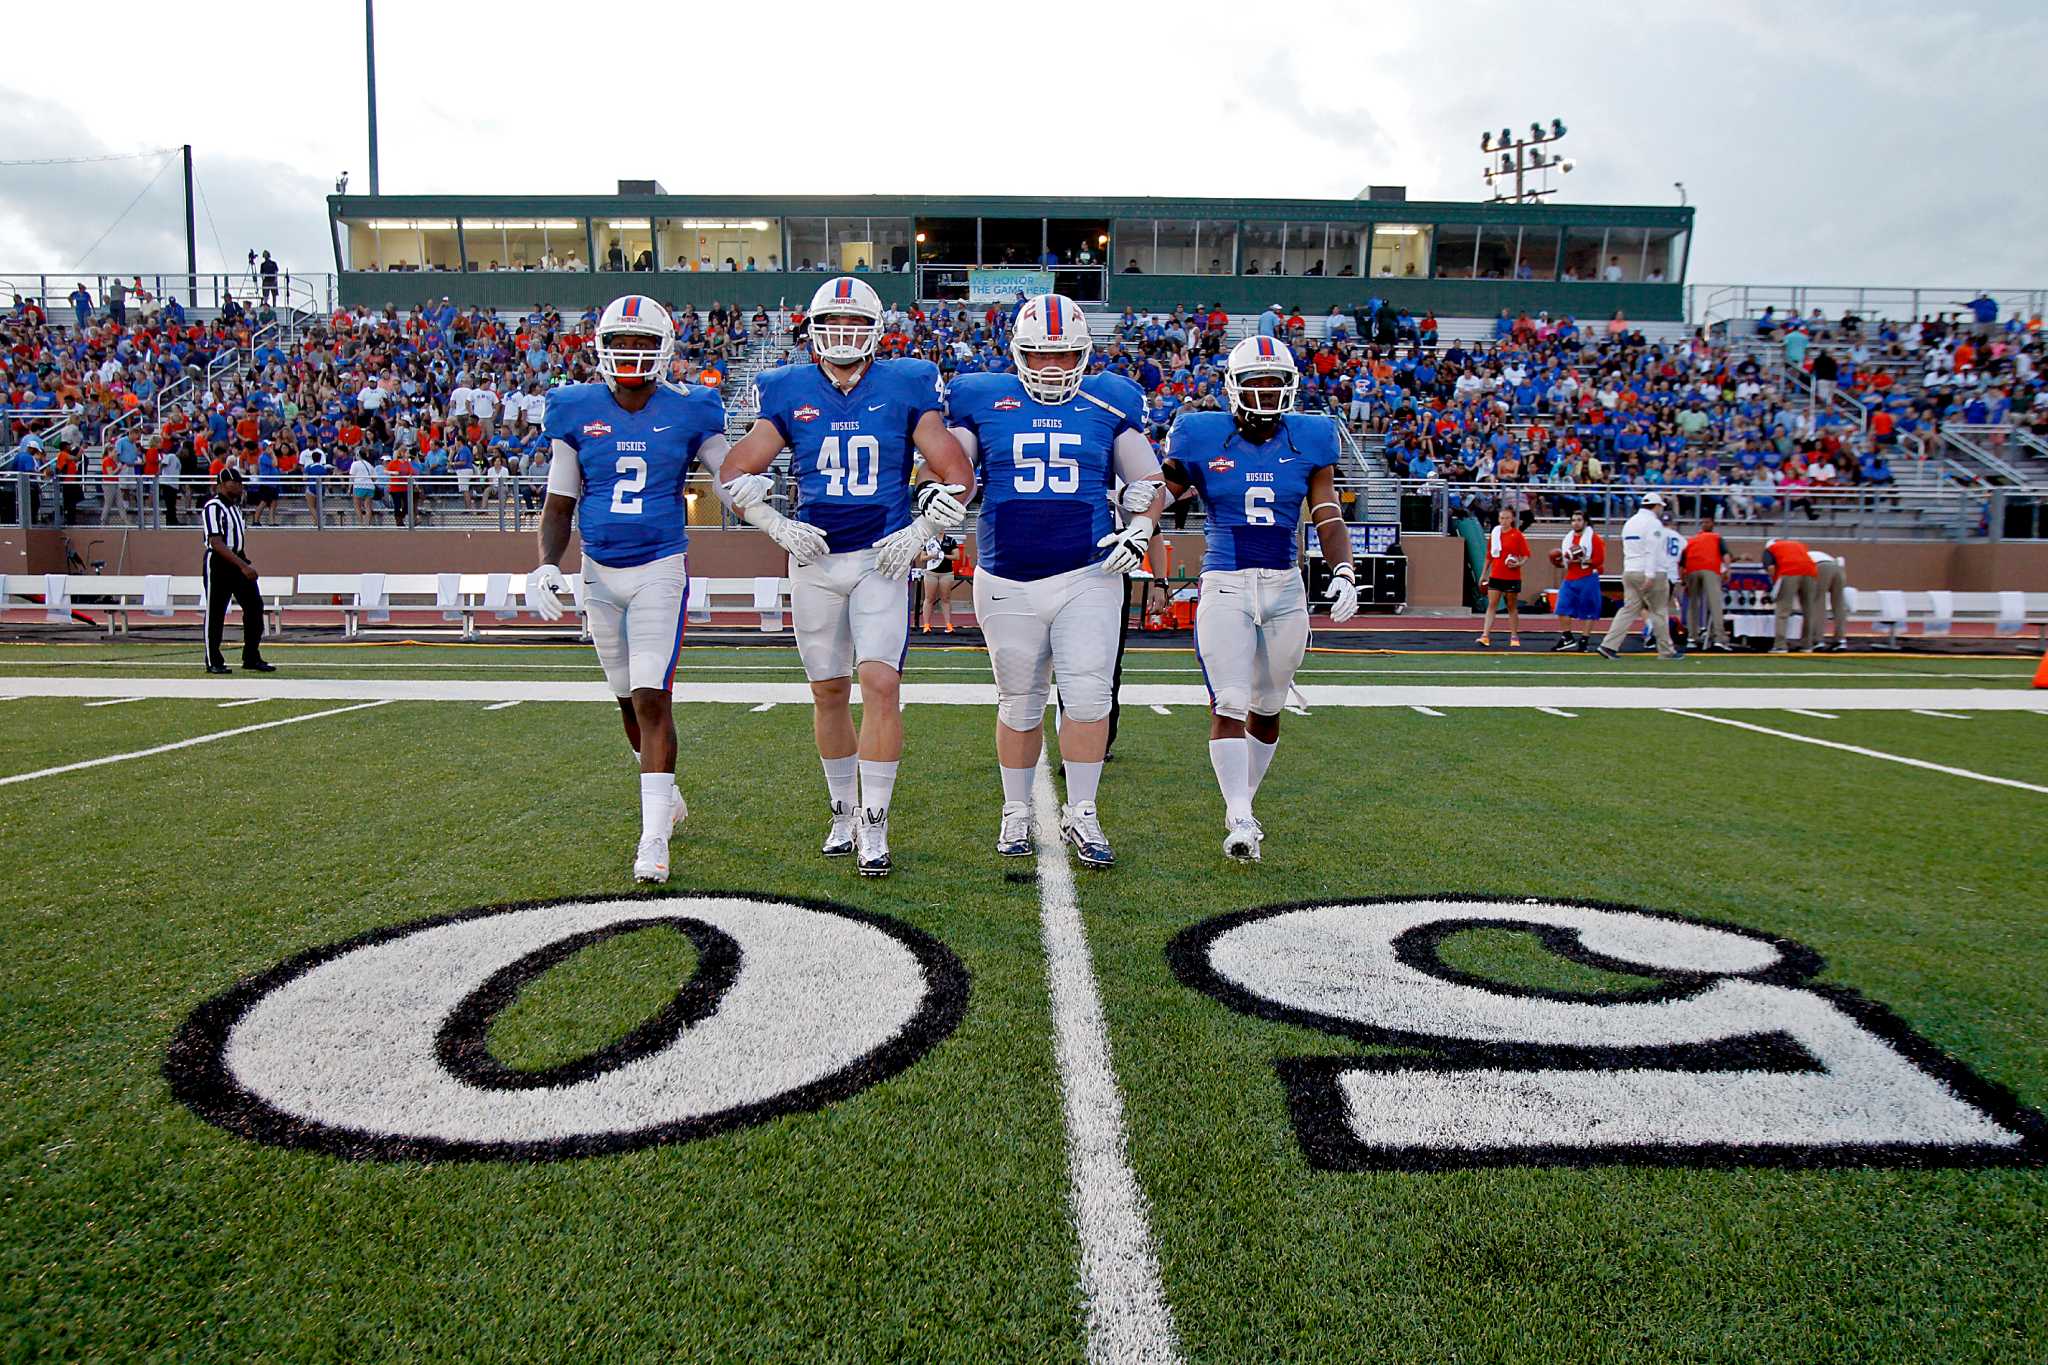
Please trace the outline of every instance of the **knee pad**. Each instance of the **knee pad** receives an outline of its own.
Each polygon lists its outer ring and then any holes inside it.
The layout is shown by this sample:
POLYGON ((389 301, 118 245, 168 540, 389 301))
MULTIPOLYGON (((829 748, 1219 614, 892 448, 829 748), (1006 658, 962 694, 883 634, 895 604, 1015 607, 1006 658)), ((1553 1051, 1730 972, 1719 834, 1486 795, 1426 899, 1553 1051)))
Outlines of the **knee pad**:
POLYGON ((1070 682, 1061 680, 1060 691, 1063 710, 1068 719, 1083 723, 1104 720, 1110 715, 1112 702, 1109 678, 1090 675, 1070 682))
POLYGON ((1015 731, 1030 731, 1043 725, 1048 696, 1046 690, 1040 689, 1028 694, 1004 697, 999 700, 999 717, 1006 726, 1015 731))

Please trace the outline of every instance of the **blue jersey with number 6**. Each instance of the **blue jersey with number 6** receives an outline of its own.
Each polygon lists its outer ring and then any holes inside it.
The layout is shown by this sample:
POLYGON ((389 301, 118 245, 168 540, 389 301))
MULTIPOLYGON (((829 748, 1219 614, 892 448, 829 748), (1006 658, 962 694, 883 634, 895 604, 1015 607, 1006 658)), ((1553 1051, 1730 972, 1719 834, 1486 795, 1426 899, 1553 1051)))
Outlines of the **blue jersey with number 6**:
POLYGON ((1096 543, 1114 529, 1108 494, 1115 478, 1115 441, 1124 431, 1144 432, 1145 400, 1135 384, 1119 375, 1100 373, 1085 377, 1079 393, 1066 404, 1048 405, 1031 398, 1014 374, 975 374, 956 377, 947 393, 949 425, 971 431, 977 439, 983 501, 977 527, 977 556, 981 567, 1001 578, 1029 581, 1050 577, 1102 561, 1109 552, 1096 543))
POLYGON ((1291 412, 1282 416, 1272 438, 1259 445, 1245 440, 1230 413, 1204 411, 1181 414, 1168 433, 1165 455, 1183 467, 1206 508, 1204 571, 1296 567, 1296 534, 1312 471, 1337 464, 1339 456, 1338 434, 1332 418, 1291 412))
POLYGON ((928 361, 904 358, 872 361, 852 390, 843 394, 815 362, 764 371, 757 380, 760 419, 773 423, 792 452, 792 469, 797 481, 797 516, 825 533, 830 553, 863 550, 908 524, 912 517, 910 491, 915 455, 912 433, 925 413, 941 410, 937 368, 928 361))
POLYGON ((605 383, 589 383, 560 387, 547 396, 543 432, 551 441, 565 443, 575 452, 582 480, 577 517, 584 555, 609 568, 633 567, 687 551, 685 483, 692 462, 706 438, 725 434, 725 410, 718 393, 706 387, 679 389, 663 384, 637 413, 621 407, 605 383))

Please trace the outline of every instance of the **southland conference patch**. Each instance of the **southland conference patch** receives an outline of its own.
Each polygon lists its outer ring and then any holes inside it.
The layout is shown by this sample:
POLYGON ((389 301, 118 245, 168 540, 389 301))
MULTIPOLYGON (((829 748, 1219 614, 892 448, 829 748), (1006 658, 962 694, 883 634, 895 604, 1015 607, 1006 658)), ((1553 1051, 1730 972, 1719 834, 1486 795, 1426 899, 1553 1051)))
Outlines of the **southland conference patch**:
POLYGON ((2048 1155, 2048 1121, 1915 1034, 1891 1011, 1847 989, 1810 980, 1824 965, 1816 952, 1788 940, 1668 913, 1599 903, 1428 896, 1282 905, 1219 916, 1176 935, 1167 951, 1181 982, 1244 1013, 1390 1050, 1373 1054, 1276 1059, 1298 1139, 1312 1168, 1437 1170, 1480 1166, 1613 1164, 1955 1167, 2040 1164, 2048 1155), (1508 985, 1457 969, 1441 952, 1453 935, 1484 928, 1529 932, 1548 951, 1582 966, 1654 980, 1643 989, 1586 995, 1508 985))
POLYGON ((898 921, 821 901, 746 895, 655 893, 490 907, 396 926, 300 954, 200 1005, 172 1041, 163 1071, 176 1097, 206 1121, 251 1139, 358 1160, 559 1160, 693 1140, 844 1100, 908 1068, 953 1031, 965 1013, 970 977, 958 959, 935 938, 898 921), (605 1048, 545 1071, 507 1068, 485 1046, 491 1022, 543 973, 593 944, 654 925, 684 933, 696 950, 696 970, 657 1013, 605 1048))

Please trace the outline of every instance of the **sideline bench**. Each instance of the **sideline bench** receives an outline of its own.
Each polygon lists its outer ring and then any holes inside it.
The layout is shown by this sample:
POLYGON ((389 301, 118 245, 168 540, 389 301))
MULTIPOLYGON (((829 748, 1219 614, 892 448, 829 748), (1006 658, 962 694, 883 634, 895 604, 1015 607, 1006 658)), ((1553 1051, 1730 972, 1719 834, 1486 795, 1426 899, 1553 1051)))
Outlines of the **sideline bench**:
MULTIPOLYGON (((11 610, 42 607, 51 624, 71 624, 72 610, 103 615, 109 638, 128 633, 131 615, 142 614, 167 618, 180 613, 205 614, 204 578, 196 575, 26 575, 0 575, 0 609, 11 610), (61 594, 53 605, 50 598, 61 583, 61 594)), ((264 604, 267 629, 276 630, 295 587, 290 575, 259 575, 257 588, 264 604)))

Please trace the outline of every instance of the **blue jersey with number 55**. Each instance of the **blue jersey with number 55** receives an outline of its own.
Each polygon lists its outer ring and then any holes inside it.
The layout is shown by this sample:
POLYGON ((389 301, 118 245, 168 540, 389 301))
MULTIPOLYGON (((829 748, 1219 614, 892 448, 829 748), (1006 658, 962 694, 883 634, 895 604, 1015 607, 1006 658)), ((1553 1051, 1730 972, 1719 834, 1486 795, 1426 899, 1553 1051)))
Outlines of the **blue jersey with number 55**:
POLYGON ((1203 571, 1296 567, 1296 533, 1313 471, 1337 464, 1340 453, 1334 420, 1317 414, 1284 414, 1272 438, 1260 445, 1245 440, 1230 413, 1202 411, 1185 413, 1176 420, 1167 437, 1166 458, 1179 462, 1207 511, 1203 571))
POLYGON ((705 387, 681 389, 662 384, 639 412, 630 412, 619 404, 605 383, 587 383, 557 388, 547 398, 543 431, 551 441, 566 443, 575 453, 582 478, 577 519, 585 556, 611 568, 633 567, 687 551, 687 529, 684 484, 692 462, 706 438, 725 435, 725 409, 717 392, 705 387))
POLYGON ((912 433, 925 413, 941 410, 938 371, 930 361, 904 358, 873 361, 850 392, 842 393, 815 362, 764 371, 756 380, 760 419, 773 423, 792 452, 792 471, 797 481, 797 517, 824 532, 830 553, 863 550, 908 524, 912 517, 910 491, 915 455, 912 433))
POLYGON ((1145 400, 1136 385, 1119 375, 1099 373, 1084 378, 1080 392, 1066 404, 1048 405, 1031 398, 1014 374, 959 375, 948 388, 948 425, 973 432, 977 440, 983 502, 977 526, 977 557, 981 566, 999 577, 1027 581, 1050 577, 1102 561, 1109 552, 1096 543, 1114 529, 1108 495, 1115 478, 1115 444, 1124 431, 1144 432, 1145 400))

